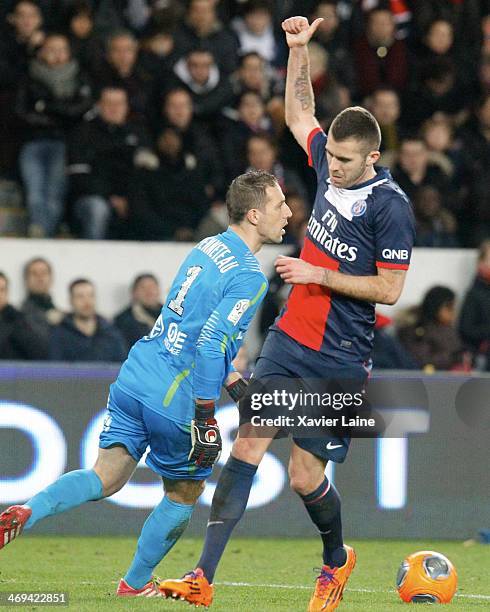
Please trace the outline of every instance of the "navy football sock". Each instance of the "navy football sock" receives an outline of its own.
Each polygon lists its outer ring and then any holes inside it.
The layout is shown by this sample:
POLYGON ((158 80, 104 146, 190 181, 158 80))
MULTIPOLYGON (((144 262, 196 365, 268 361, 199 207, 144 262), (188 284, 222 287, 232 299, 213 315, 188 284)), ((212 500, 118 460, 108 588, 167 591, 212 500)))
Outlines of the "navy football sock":
POLYGON ((254 477, 258 466, 247 463, 230 456, 221 473, 213 498, 203 551, 197 567, 201 568, 209 582, 213 582, 215 571, 234 528, 244 513, 248 500, 254 477))
POLYGON ((326 477, 319 487, 311 493, 305 496, 301 496, 310 517, 319 530, 323 543, 323 563, 332 567, 339 567, 345 564, 347 557, 346 551, 343 547, 341 516, 341 500, 334 486, 326 477))

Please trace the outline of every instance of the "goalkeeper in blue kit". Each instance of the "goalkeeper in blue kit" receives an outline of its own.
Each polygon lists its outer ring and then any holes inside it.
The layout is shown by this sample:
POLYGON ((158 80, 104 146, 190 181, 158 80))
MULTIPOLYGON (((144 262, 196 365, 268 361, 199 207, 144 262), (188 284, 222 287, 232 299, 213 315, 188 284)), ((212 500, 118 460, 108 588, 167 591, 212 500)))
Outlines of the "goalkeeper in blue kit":
POLYGON ((239 176, 231 183, 226 198, 231 226, 224 233, 204 239, 192 249, 177 273, 162 311, 150 333, 135 344, 110 389, 108 411, 100 437, 98 457, 93 469, 70 471, 22 505, 10 507, 0 515, 0 549, 43 518, 115 494, 130 479, 148 446, 147 465, 163 479, 165 495, 144 523, 132 564, 116 590, 119 596, 162 596, 153 577, 153 570, 177 541, 185 529, 204 484, 221 452, 221 439, 218 424, 214 417, 215 403, 224 384, 233 400, 238 402, 247 384, 231 366, 248 327, 267 290, 267 281, 254 254, 266 243, 281 243, 291 213, 275 177, 265 172, 251 171, 239 176))

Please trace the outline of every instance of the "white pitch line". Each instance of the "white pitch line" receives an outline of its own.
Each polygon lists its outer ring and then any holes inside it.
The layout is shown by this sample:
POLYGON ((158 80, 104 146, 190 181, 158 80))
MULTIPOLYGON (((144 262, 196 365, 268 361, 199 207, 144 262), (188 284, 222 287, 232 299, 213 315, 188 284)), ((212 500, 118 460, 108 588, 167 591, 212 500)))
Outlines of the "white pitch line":
MULTIPOLYGON (((267 588, 288 589, 293 590, 300 589, 309 590, 313 587, 302 585, 292 585, 270 584, 255 584, 243 582, 231 582, 226 581, 215 583, 219 586, 229 586, 238 587, 267 588)), ((348 591, 360 593, 369 593, 373 594, 378 593, 394 593, 394 590, 380 590, 356 588, 348 588, 348 591)), ((460 594, 456 593, 455 597, 469 599, 486 600, 490 600, 490 595, 466 594, 460 594)))

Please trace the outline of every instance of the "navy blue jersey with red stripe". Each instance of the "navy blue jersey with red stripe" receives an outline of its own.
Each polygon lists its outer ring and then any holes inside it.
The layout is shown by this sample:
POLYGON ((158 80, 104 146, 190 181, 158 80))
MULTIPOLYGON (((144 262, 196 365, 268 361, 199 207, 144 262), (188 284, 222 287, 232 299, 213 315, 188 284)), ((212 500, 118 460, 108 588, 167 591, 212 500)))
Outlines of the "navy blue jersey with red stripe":
MULTIPOLYGON (((317 174, 317 192, 302 251, 300 257, 314 265, 356 276, 372 276, 377 274, 377 268, 408 269, 415 235, 415 223, 412 207, 406 195, 394 181, 387 169, 379 168, 373 179, 349 188, 339 189, 329 182, 326 152, 327 136, 320 128, 313 130, 308 139, 308 157, 317 174)), ((298 342, 342 363, 368 362, 372 347, 376 304, 347 297, 315 284, 294 286, 276 324, 280 329, 298 342)))

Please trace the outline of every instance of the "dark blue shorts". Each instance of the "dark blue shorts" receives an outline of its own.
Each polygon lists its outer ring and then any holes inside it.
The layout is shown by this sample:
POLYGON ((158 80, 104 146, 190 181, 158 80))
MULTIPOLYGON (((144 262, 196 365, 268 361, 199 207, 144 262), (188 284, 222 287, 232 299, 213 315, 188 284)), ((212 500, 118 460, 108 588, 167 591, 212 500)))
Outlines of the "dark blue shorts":
POLYGON ((149 408, 123 391, 113 383, 110 388, 108 403, 108 412, 99 440, 99 446, 104 449, 116 445, 123 445, 135 460, 139 461, 149 445, 150 450, 146 458, 146 464, 155 472, 165 478, 172 479, 181 479, 204 480, 211 474, 211 468, 200 468, 187 459, 191 449, 191 436, 189 427, 178 423, 149 408))
MULTIPOLYGON (((279 377, 307 380, 315 379, 324 381, 344 379, 355 380, 359 388, 364 388, 369 373, 362 364, 340 364, 312 349, 300 344, 283 332, 274 328, 269 331, 256 365, 253 376, 256 381, 265 381, 272 378, 279 377)), ((293 435, 294 442, 300 447, 318 457, 340 463, 345 460, 350 442, 350 436, 339 437, 324 435, 323 429, 321 437, 310 437, 304 438, 293 435)))

